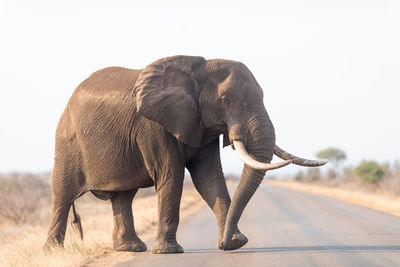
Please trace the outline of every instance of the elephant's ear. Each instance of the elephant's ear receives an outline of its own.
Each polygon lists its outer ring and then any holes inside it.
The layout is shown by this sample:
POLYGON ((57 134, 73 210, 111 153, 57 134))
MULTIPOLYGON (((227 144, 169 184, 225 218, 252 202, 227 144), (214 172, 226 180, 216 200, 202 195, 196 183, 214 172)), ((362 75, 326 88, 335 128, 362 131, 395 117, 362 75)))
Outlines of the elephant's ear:
POLYGON ((136 97, 137 111, 146 118, 154 121, 163 126, 165 130, 172 134, 180 141, 192 147, 199 147, 203 136, 203 132, 200 120, 200 115, 198 104, 198 82, 201 70, 201 66, 206 62, 204 58, 200 57, 182 56, 175 56, 161 59, 151 64, 143 69, 134 87, 134 93, 136 97))

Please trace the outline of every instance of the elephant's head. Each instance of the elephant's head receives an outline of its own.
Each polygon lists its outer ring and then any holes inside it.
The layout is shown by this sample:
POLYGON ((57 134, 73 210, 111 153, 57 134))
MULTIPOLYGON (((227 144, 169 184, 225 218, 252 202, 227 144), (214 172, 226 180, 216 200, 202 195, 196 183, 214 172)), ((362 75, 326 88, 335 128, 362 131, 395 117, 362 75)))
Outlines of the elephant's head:
POLYGON ((263 179, 266 171, 284 166, 291 163, 306 166, 321 166, 327 162, 308 160, 296 157, 279 148, 275 143, 275 134, 273 125, 263 104, 263 91, 250 71, 243 63, 218 59, 206 61, 203 57, 175 56, 159 60, 146 67, 141 73, 134 89, 136 96, 138 112, 147 118, 156 121, 183 143, 195 148, 203 146, 211 136, 224 135, 224 146, 231 145, 245 164, 239 183, 233 197, 226 221, 223 242, 223 249, 230 249, 230 243, 234 229, 245 207, 263 179), (286 161, 278 163, 270 163, 274 154, 286 161))

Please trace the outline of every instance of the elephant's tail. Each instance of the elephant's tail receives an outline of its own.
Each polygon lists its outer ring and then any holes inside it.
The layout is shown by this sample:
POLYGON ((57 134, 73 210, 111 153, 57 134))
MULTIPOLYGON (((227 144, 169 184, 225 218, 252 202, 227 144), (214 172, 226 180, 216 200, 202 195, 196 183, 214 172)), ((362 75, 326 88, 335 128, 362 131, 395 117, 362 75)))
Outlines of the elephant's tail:
POLYGON ((72 227, 75 231, 79 232, 79 234, 82 241, 83 239, 83 234, 81 222, 80 217, 77 213, 75 209, 75 207, 74 203, 72 203, 73 219, 72 224, 71 222, 72 227))

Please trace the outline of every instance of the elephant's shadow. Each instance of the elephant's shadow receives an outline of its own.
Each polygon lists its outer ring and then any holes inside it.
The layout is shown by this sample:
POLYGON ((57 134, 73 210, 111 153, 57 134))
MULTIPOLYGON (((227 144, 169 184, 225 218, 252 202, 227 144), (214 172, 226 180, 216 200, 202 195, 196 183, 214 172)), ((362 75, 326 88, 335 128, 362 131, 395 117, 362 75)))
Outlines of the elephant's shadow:
POLYGON ((285 246, 275 247, 261 247, 245 248, 233 251, 228 251, 224 252, 216 249, 186 249, 185 253, 195 254, 202 253, 237 253, 241 254, 260 253, 260 254, 267 253, 272 253, 295 252, 375 252, 393 252, 400 251, 400 246, 393 245, 395 246, 362 245, 345 246, 345 245, 322 245, 318 246, 291 246, 283 247, 285 246))

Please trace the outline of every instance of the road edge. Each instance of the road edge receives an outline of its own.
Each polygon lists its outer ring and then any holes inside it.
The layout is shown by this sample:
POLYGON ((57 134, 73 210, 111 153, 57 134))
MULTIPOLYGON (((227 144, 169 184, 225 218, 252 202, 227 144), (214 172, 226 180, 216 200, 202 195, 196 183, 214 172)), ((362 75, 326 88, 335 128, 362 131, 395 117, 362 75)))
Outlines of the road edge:
POLYGON ((300 191, 316 195, 322 195, 369 208, 397 216, 400 216, 400 197, 387 196, 382 194, 362 192, 357 191, 338 188, 334 188, 320 185, 301 183, 292 181, 276 180, 267 180, 265 181, 268 185, 288 188, 293 190, 300 191))

